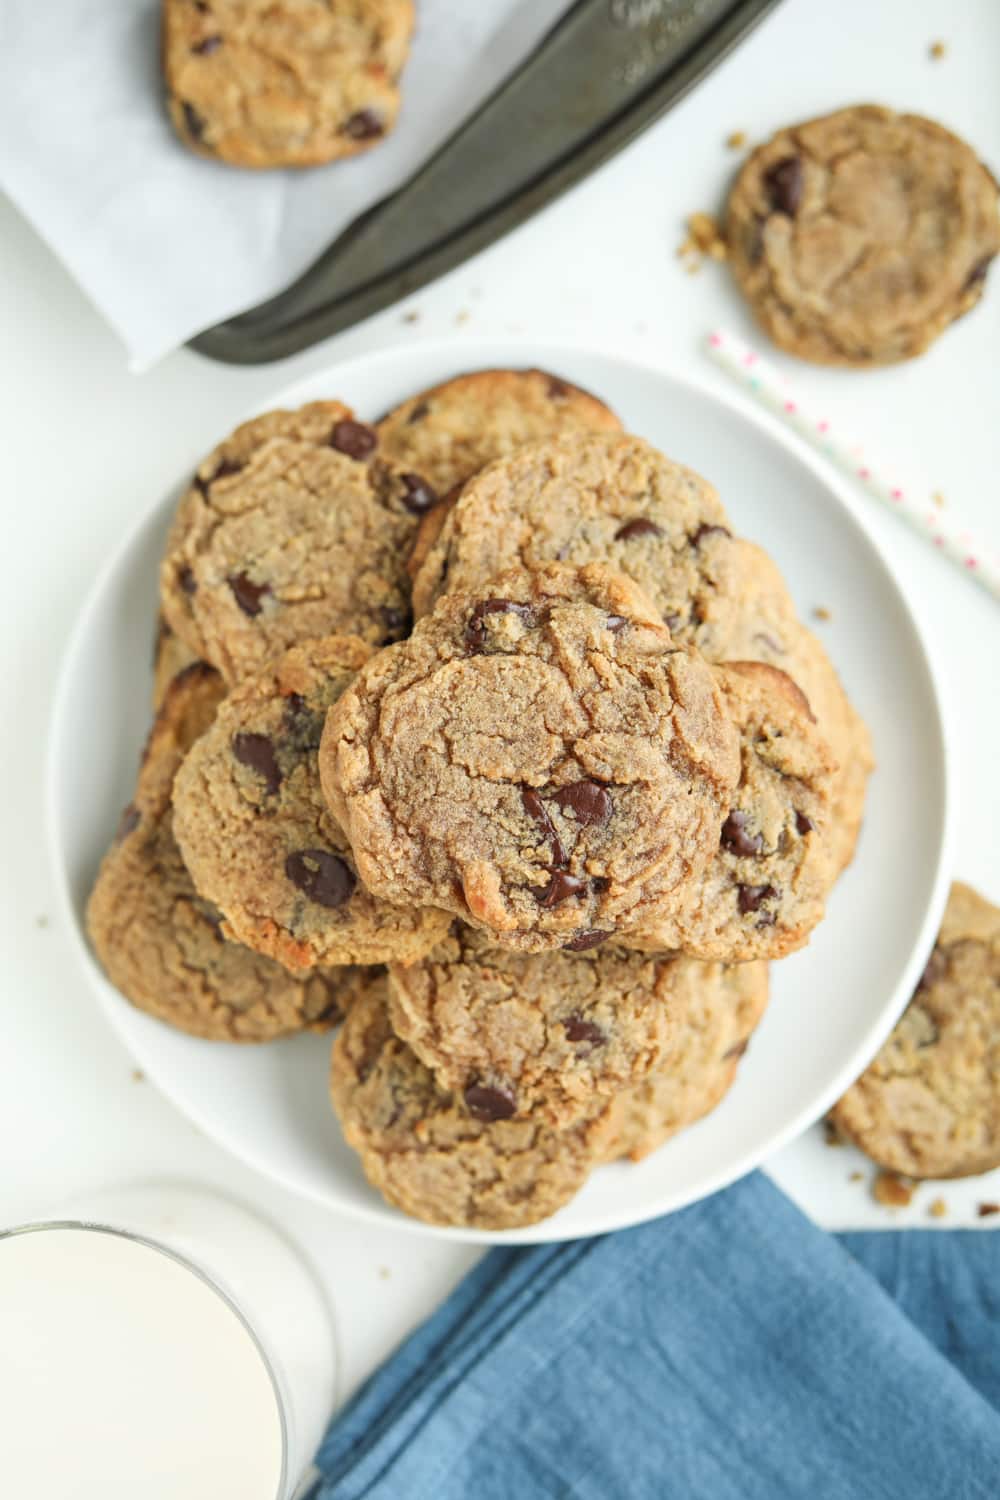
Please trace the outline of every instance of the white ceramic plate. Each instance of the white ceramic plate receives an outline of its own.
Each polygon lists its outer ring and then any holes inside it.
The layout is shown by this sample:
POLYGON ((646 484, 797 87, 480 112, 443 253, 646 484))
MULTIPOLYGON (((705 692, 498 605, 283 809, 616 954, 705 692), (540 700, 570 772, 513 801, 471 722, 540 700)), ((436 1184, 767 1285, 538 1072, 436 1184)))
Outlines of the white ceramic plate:
POLYGON ((538 1227, 501 1234, 429 1228, 383 1205, 342 1140, 327 1100, 328 1040, 304 1036, 257 1049, 188 1039, 131 1008, 106 981, 87 948, 81 917, 94 872, 130 790, 149 715, 150 659, 159 554, 177 493, 165 497, 122 543, 92 590, 70 642, 55 704, 50 751, 50 832, 55 864, 78 941, 80 957, 105 1013, 147 1074, 203 1130, 245 1161, 299 1193, 360 1217, 457 1239, 540 1241, 590 1235, 642 1221, 690 1202, 738 1178, 815 1119, 859 1073, 884 1037, 912 990, 938 926, 947 889, 950 804, 943 718, 926 646, 888 568, 867 535, 859 501, 776 423, 690 379, 581 349, 509 341, 443 342, 374 354, 319 373, 275 394, 269 406, 293 406, 318 397, 339 395, 370 420, 405 396, 465 369, 540 364, 598 393, 616 409, 627 425, 715 482, 738 530, 761 543, 777 558, 804 617, 819 603, 831 609, 832 621, 819 627, 853 698, 871 726, 878 759, 859 851, 808 948, 773 968, 772 1004, 728 1097, 716 1112, 637 1166, 618 1164, 600 1169, 573 1203, 538 1227))

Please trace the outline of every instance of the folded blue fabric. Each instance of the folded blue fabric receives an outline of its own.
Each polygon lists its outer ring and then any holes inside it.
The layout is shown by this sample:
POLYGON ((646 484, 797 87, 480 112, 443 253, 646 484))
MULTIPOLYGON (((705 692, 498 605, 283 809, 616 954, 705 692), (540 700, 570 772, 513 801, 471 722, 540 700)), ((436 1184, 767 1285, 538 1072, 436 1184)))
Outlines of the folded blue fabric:
POLYGON ((997 1499, 1000 1481, 1000 1238, 988 1232, 893 1232, 832 1237, 809 1222, 766 1178, 757 1173, 721 1194, 659 1221, 595 1240, 490 1252, 444 1304, 365 1385, 331 1427, 318 1458, 321 1500, 514 1500, 576 1496, 591 1500, 708 1497, 712 1500, 832 1500, 997 1499))

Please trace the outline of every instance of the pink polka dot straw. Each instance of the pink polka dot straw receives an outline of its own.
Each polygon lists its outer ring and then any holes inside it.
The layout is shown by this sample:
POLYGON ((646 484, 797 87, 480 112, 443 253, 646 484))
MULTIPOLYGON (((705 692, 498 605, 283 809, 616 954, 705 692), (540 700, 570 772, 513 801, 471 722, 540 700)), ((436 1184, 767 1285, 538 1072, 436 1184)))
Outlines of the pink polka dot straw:
POLYGON ((716 330, 706 340, 709 354, 763 405, 770 409, 859 485, 907 523, 941 553, 1000 600, 1000 553, 962 528, 924 495, 909 491, 871 468, 860 456, 862 450, 841 438, 827 418, 808 408, 781 377, 754 350, 730 333, 716 330))

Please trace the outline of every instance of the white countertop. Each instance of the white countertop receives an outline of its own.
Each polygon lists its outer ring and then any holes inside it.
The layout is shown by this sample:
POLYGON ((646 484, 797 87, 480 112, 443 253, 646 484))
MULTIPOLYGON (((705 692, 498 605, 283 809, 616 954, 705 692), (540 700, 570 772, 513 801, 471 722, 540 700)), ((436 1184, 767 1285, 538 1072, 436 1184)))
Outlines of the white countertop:
MULTIPOLYGON (((5 522, 1 599, 6 691, 0 787, 6 890, 0 913, 0 1227, 46 1213, 78 1191, 137 1178, 167 1177, 216 1184, 285 1225, 318 1266, 336 1309, 342 1355, 342 1390, 349 1390, 445 1293, 479 1253, 451 1244, 361 1226, 291 1197, 222 1153, 133 1072, 133 1064, 98 1013, 56 918, 42 817, 42 777, 50 697, 60 655, 78 609, 103 558, 136 512, 154 501, 250 407, 293 377, 361 351, 446 332, 565 334, 647 359, 689 364, 722 384, 725 377, 704 363, 699 343, 717 321, 755 337, 724 269, 711 263, 689 278, 675 257, 687 213, 718 207, 735 160, 723 142, 737 128, 757 140, 784 123, 868 98, 934 115, 974 142, 995 171, 1000 169, 1000 100, 995 85, 1000 19, 995 1, 865 0, 788 0, 692 97, 595 176, 506 240, 402 305, 292 361, 253 370, 230 369, 181 351, 141 378, 129 376, 117 342, 17 211, 0 203, 0 484, 5 522), (940 36, 949 46, 943 61, 930 61, 929 43, 940 36)), ((938 491, 970 524, 1000 540, 1000 381, 997 377, 1000 271, 995 271, 983 305, 917 363, 871 375, 784 367, 904 480, 938 491)), ((872 529, 927 624, 945 667, 960 791, 955 872, 1000 901, 1000 695, 997 690, 1000 607, 872 505, 872 529)), ((774 1174, 812 1215, 833 1226, 927 1221, 930 1187, 896 1220, 870 1204, 853 1151, 827 1149, 816 1130, 773 1161, 774 1174)), ((1000 1198, 1000 1173, 987 1180, 944 1187, 950 1223, 973 1221, 977 1201, 1000 1198)))

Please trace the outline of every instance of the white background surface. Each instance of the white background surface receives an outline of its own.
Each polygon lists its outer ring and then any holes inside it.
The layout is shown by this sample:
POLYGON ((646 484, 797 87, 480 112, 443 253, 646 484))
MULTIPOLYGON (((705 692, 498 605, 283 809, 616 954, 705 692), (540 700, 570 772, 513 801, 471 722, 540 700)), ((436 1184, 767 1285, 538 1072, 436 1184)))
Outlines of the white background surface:
MULTIPOLYGON (((343 1356, 342 1389, 350 1388, 439 1299, 476 1256, 472 1249, 361 1227, 291 1198, 232 1161, 132 1074, 133 1064, 100 1018, 55 918, 42 822, 42 777, 51 689, 65 638, 93 576, 124 526, 269 390, 343 355, 442 332, 565 334, 627 353, 701 367, 700 339, 718 321, 754 338, 724 269, 711 265, 689 278, 674 257, 686 213, 719 204, 735 160, 722 143, 735 128, 758 140, 780 124, 868 98, 932 114, 972 140, 995 171, 1000 167, 1000 8, 991 0, 789 1, 703 86, 614 162, 521 230, 408 303, 291 362, 237 371, 180 352, 142 379, 128 376, 121 348, 29 228, 7 206, 0 206, 0 479, 4 522, 0 586, 5 695, 0 774, 4 890, 0 914, 0 1225, 40 1215, 78 1190, 154 1174, 218 1184, 284 1223, 319 1267, 336 1308, 343 1356), (949 44, 946 60, 930 62, 928 44, 939 36, 949 44)), ((878 373, 826 372, 784 364, 800 386, 908 482, 936 491, 984 532, 998 538, 1000 273, 995 271, 984 304, 917 363, 878 373)), ((947 663, 960 798, 955 872, 1000 901, 999 606, 886 516, 872 524, 947 663)), ((870 1206, 853 1152, 827 1149, 816 1131, 774 1161, 775 1176, 828 1225, 923 1222, 937 1187, 922 1187, 911 1209, 894 1218, 870 1206)), ((973 1215, 979 1200, 1000 1198, 998 1177, 943 1187, 951 1224, 973 1215)))

